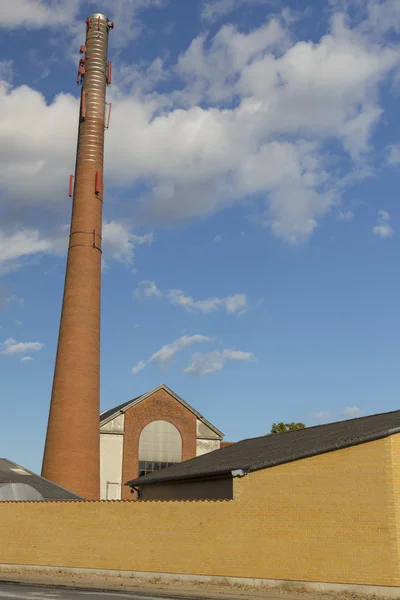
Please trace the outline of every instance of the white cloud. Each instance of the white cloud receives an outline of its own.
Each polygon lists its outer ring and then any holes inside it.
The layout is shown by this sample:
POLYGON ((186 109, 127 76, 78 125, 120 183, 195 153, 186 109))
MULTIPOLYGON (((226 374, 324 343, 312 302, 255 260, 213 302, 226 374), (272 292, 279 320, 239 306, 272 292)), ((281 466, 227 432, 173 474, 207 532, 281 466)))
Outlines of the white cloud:
POLYGON ((168 364, 176 354, 195 343, 205 343, 214 341, 214 338, 213 338, 197 334, 190 336, 185 335, 177 339, 170 344, 165 345, 156 352, 146 361, 142 360, 131 369, 131 373, 136 374, 143 370, 148 364, 154 363, 160 366, 164 366, 168 364))
POLYGON ((22 354, 29 351, 39 351, 43 348, 44 344, 37 342, 18 342, 11 337, 3 342, 0 346, 0 352, 5 355, 13 355, 22 354))
POLYGON ((192 358, 191 362, 184 371, 185 373, 196 376, 201 376, 222 370, 227 361, 244 362, 249 362, 255 360, 255 357, 253 353, 230 349, 221 350, 214 350, 208 353, 195 353, 192 358))
MULTIPOLYGON (((61 256, 66 253, 68 245, 69 225, 67 224, 55 228, 50 231, 42 233, 36 229, 23 229, 12 232, 0 231, 0 275, 19 269, 24 265, 27 258, 43 254, 53 254, 61 256)), ((105 221, 103 227, 103 241, 104 257, 106 261, 110 260, 117 261, 130 265, 134 262, 135 248, 139 245, 152 244, 154 240, 154 234, 136 235, 127 224, 113 220, 109 222, 105 221)))
POLYGON ((34 255, 51 251, 51 243, 43 238, 38 230, 31 230, 25 229, 10 234, 0 230, 0 275, 20 268, 20 260, 34 255))
POLYGON ((13 70, 13 62, 9 60, 5 60, 7 61, 0 61, 0 81, 4 81, 8 83, 11 83, 13 78, 14 73, 13 70))
POLYGON ((0 27, 5 28, 31 28, 56 27, 61 25, 70 23, 75 18, 79 3, 78 0, 52 0, 51 5, 42 0, 13 0, 10 2, 0 2, 0 27))
POLYGON ((312 418, 322 424, 333 420, 343 418, 347 419, 356 418, 363 415, 363 411, 358 407, 353 406, 349 406, 340 411, 335 412, 325 411, 320 411, 312 413, 312 418))
POLYGON ((48 252, 51 246, 49 242, 41 238, 38 230, 23 230, 13 233, 7 234, 3 232, 0 232, 0 264, 15 260, 22 257, 42 252, 48 252))
POLYGON ((176 353, 193 344, 194 343, 202 343, 209 342, 213 341, 213 338, 197 334, 192 336, 183 336, 179 338, 172 343, 164 346, 150 357, 150 362, 157 362, 162 363, 169 362, 176 353))
POLYGON ((133 294, 134 299, 145 299, 153 297, 160 297, 162 294, 158 288, 155 281, 143 280, 139 284, 133 294))
POLYGON ((222 241, 222 236, 220 235, 216 235, 213 240, 214 242, 218 242, 222 241))
POLYGON ((378 213, 379 217, 382 221, 387 222, 390 220, 390 216, 388 212, 383 210, 379 210, 378 213))
POLYGON ((216 297, 212 297, 202 300, 196 300, 191 296, 186 295, 182 290, 172 289, 167 292, 162 292, 157 286, 156 282, 144 280, 140 282, 133 294, 134 299, 148 299, 152 297, 160 297, 165 298, 173 305, 183 308, 189 312, 196 311, 204 313, 209 313, 222 308, 229 314, 240 316, 244 314, 248 311, 248 300, 246 295, 242 294, 237 294, 222 298, 216 297))
POLYGON ((247 297, 243 294, 236 294, 233 296, 227 297, 222 299, 222 305, 225 307, 228 314, 236 314, 240 316, 246 313, 248 309, 247 306, 247 297))
POLYGON ((151 244, 154 242, 154 234, 152 233, 142 235, 132 234, 132 237, 133 241, 136 245, 151 244))
POLYGON ((33 357, 29 356, 25 356, 21 358, 21 361, 25 362, 26 361, 32 361, 33 359, 33 357))
POLYGON ((15 323, 15 325, 20 326, 24 325, 23 324, 23 322, 19 320, 16 320, 15 323))
POLYGON ((134 330, 135 329, 136 329, 140 328, 140 324, 136 323, 133 325, 134 330))
MULTIPOLYGON (((214 22, 218 20, 228 14, 234 10, 235 4, 235 0, 212 0, 205 3, 203 7, 201 15, 202 19, 210 22, 214 22)), ((240 4, 240 0, 236 0, 236 4, 240 4)))
POLYGON ((374 234, 382 238, 387 238, 391 237, 394 231, 389 223, 390 217, 389 213, 381 209, 378 213, 378 225, 374 226, 372 230, 374 234))
POLYGON ((350 419, 360 417, 363 413, 362 409, 354 406, 352 407, 348 406, 350 407, 347 407, 343 410, 342 415, 343 416, 350 419))
MULTIPOLYGON (((0 276, 19 269, 22 267, 30 264, 39 257, 44 254, 53 254, 61 257, 67 249, 69 226, 64 225, 43 233, 36 229, 24 229, 16 230, 12 233, 0 230, 0 276)), ((23 306, 24 299, 14 299, 14 303, 18 301, 23 306)))
POLYGON ((143 25, 140 17, 144 10, 154 7, 159 7, 165 4, 164 0, 102 0, 101 5, 95 0, 50 0, 12 0, 12 2, 0 2, 0 27, 13 29, 20 28, 34 29, 47 28, 53 29, 62 25, 71 36, 80 29, 83 37, 84 31, 81 20, 77 21, 79 8, 84 8, 87 14, 91 9, 106 12, 109 18, 116 21, 118 25, 118 34, 112 41, 112 45, 123 46, 134 37, 138 36, 142 31, 143 25))
POLYGON ((225 309, 228 314, 233 314, 240 316, 246 313, 248 309, 247 304, 247 297, 243 294, 236 294, 232 296, 223 298, 213 297, 203 300, 195 300, 190 296, 185 295, 183 291, 179 290, 171 290, 167 293, 167 297, 173 305, 181 307, 190 312, 195 311, 206 313, 212 312, 220 308, 225 309))
MULTIPOLYGON (((380 86, 400 64, 399 45, 383 38, 390 22, 379 18, 378 35, 372 25, 379 17, 372 10, 364 24, 353 26, 338 12, 333 16, 329 32, 314 42, 292 40, 284 18, 271 19, 253 31, 242 33, 232 25, 222 27, 212 39, 200 35, 179 58, 176 67, 164 67, 160 58, 147 89, 126 88, 118 79, 112 91, 115 101, 111 128, 107 133, 105 181, 107 185, 132 188, 140 181, 147 191, 131 208, 136 223, 174 222, 211 214, 227 206, 258 198, 263 205, 256 221, 291 244, 308 238, 325 215, 340 202, 344 181, 351 182, 353 174, 362 172, 370 152, 371 134, 382 117, 380 86), (176 87, 170 94, 155 93, 157 82, 164 78, 176 87), (238 102, 229 109, 233 97, 238 102), (341 161, 344 151, 348 161, 341 161)), ((79 100, 68 94, 61 94, 48 103, 42 94, 26 86, 14 87, 5 83, 0 86, 0 151, 3 167, 0 173, 1 204, 11 211, 26 206, 64 210, 62 190, 66 190, 76 148, 76 121, 79 100)), ((48 22, 47 5, 36 0, 26 4, 27 23, 48 22)), ((102 5, 130 15, 158 2, 108 1, 102 5)), ((4 3, 4 23, 16 27, 21 15, 15 12, 23 2, 4 3)), ((128 238, 114 253, 121 260, 130 260, 130 243, 136 243, 128 238)), ((73 11, 68 1, 61 22, 73 11)), ((127 31, 134 22, 126 18, 127 31)), ((63 3, 58 2, 52 20, 63 3)), ((388 11, 395 4, 385 2, 388 11)), ((146 72, 146 67, 133 67, 146 72)))
POLYGON ((342 221, 348 222, 352 221, 355 216, 355 214, 354 212, 350 210, 345 210, 347 211, 339 211, 338 214, 338 219, 342 221))
POLYGON ((258 5, 264 5, 272 4, 272 0, 209 0, 204 3, 201 14, 203 20, 213 23, 223 18, 235 10, 246 4, 251 6, 258 5))
POLYGON ((135 235, 127 224, 113 220, 109 222, 105 222, 103 226, 103 237, 104 251, 106 258, 109 257, 113 260, 119 261, 128 264, 132 264, 134 260, 134 250, 137 245, 148 244, 152 244, 155 236, 151 233, 143 235, 135 235))
MULTIPOLYGON (((7 297, 4 298, 4 301, 8 304, 14 304, 23 308, 25 300, 24 299, 14 295, 11 296, 7 297)), ((0 263, 1 265, 1 260, 0 263)))
POLYGON ((383 75, 398 59, 398 54, 388 48, 375 55, 365 44, 340 31, 321 40, 319 44, 297 43, 278 59, 268 48, 286 38, 275 22, 246 36, 238 33, 233 27, 224 27, 206 49, 204 38, 198 38, 180 59, 178 65, 179 72, 187 79, 186 101, 193 104, 205 100, 212 104, 227 100, 235 93, 242 96, 241 104, 235 109, 222 111, 216 108, 205 110, 193 107, 154 120, 151 126, 170 142, 169 127, 173 128, 177 154, 170 154, 171 159, 179 158, 184 167, 178 174, 174 164, 165 165, 170 174, 167 181, 154 187, 149 201, 153 211, 161 218, 193 217, 202 212, 211 212, 251 194, 265 194, 268 208, 262 223, 289 241, 297 241, 309 237, 320 219, 339 198, 321 147, 325 138, 336 138, 354 158, 368 149, 370 131, 380 115, 379 108, 367 101, 370 85, 376 88, 383 75), (194 186, 193 202, 187 203, 189 178, 194 186), (192 161, 191 154, 201 149, 200 160, 192 161), (277 141, 280 135, 293 138, 290 142, 277 141), (314 143, 303 141, 310 133, 314 143), (187 130, 192 132, 188 146, 187 130), (263 50, 262 59, 256 55, 263 50))
POLYGON ((131 373, 133 374, 137 374, 141 371, 146 367, 148 363, 142 360, 133 367, 132 366, 131 373))
POLYGON ((324 423, 328 421, 332 420, 333 416, 331 412, 325 411, 317 411, 312 414, 312 418, 320 423, 324 423))
POLYGON ((61 206, 67 197, 68 179, 69 172, 72 167, 76 140, 76 129, 73 125, 73 116, 77 114, 79 105, 77 99, 67 94, 59 94, 49 105, 41 93, 26 86, 15 87, 3 82, 0 86, 0 105, 2 112, 0 116, 0 139, 2 144, 1 157, 4 167, 0 176, 0 187, 7 190, 7 197, 4 201, 11 209, 17 200, 20 206, 33 205, 54 206, 55 201, 61 206), (28 138, 24 133, 31 123, 30 134, 28 138), (58 143, 61 138, 63 143, 58 143))
POLYGON ((389 150, 388 163, 391 165, 396 165, 400 164, 400 144, 390 145, 389 150))
POLYGON ((391 30, 398 33, 400 30, 400 5, 398 0, 369 0, 366 4, 366 8, 368 17, 364 25, 364 29, 368 28, 373 32, 380 34, 389 32, 391 30))

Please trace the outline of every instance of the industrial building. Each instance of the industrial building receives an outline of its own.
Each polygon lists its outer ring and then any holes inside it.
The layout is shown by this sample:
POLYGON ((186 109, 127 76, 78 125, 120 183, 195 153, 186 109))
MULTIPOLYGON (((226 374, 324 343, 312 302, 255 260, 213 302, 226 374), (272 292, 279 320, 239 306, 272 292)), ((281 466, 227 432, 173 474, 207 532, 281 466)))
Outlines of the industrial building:
POLYGON ((233 478, 244 477, 251 473, 291 462, 311 459, 318 455, 334 452, 350 447, 385 438, 400 432, 400 411, 386 413, 326 424, 288 432, 247 439, 208 455, 199 457, 184 463, 172 466, 163 471, 154 472, 140 478, 136 477, 128 482, 127 486, 139 491, 140 498, 144 500, 220 499, 233 500, 233 478))
POLYGON ((100 467, 101 499, 113 500, 122 499, 134 500, 135 496, 123 484, 126 480, 162 470, 170 466, 218 449, 229 443, 223 441, 223 433, 189 404, 164 384, 160 384, 157 388, 100 414, 100 467))

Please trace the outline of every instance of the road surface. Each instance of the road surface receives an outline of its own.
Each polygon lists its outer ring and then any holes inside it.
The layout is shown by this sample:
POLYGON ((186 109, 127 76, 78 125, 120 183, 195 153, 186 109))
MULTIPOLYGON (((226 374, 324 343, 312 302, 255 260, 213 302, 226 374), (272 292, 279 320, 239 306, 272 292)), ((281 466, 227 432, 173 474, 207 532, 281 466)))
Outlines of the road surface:
MULTIPOLYGON (((151 593, 147 595, 141 593, 119 592, 107 591, 101 592, 93 590, 78 590, 52 587, 28 586, 11 583, 0 583, 0 600, 97 600, 158 600, 161 598, 164 600, 175 600, 174 596, 155 596, 151 593)), ((192 596, 187 600, 193 600, 192 596)), ((182 595, 178 600, 182 600, 182 595)))

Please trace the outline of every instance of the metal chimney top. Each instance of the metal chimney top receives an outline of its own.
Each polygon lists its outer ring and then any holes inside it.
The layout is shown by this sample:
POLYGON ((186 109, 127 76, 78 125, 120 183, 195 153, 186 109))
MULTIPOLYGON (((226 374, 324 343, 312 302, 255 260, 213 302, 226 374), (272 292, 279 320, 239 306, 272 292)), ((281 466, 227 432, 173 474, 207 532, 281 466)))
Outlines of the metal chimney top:
POLYGON ((109 21, 108 17, 102 13, 92 13, 88 18, 88 20, 97 19, 100 17, 101 18, 107 21, 109 21))

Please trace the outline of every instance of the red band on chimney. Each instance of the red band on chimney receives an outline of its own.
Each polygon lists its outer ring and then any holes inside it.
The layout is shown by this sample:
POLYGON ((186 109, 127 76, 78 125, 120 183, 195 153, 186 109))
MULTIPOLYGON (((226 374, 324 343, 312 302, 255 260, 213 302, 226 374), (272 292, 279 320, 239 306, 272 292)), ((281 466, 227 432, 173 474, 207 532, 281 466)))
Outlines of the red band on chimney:
POLYGON ((69 180, 69 197, 72 197, 73 195, 73 187, 74 175, 71 174, 69 180))
POLYGON ((87 105, 86 101, 87 99, 87 95, 85 90, 83 90, 82 93, 81 111, 81 115, 82 119, 86 119, 86 111, 87 105))
POLYGON ((95 183, 95 192, 96 194, 100 194, 102 190, 102 181, 101 172, 99 171, 96 172, 95 183))
POLYGON ((108 115, 107 113, 105 128, 108 129, 110 124, 110 120, 112 108, 112 103, 106 103, 106 104, 108 107, 108 115))
POLYGON ((80 62, 79 62, 77 79, 77 83, 79 83, 81 82, 86 71, 85 69, 84 62, 82 62, 82 58, 80 62))

